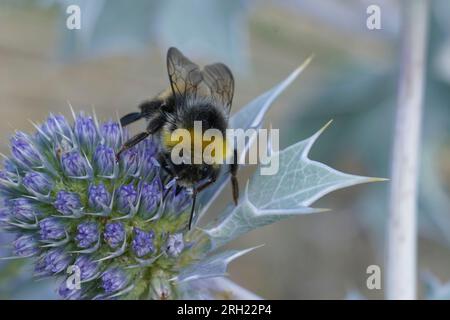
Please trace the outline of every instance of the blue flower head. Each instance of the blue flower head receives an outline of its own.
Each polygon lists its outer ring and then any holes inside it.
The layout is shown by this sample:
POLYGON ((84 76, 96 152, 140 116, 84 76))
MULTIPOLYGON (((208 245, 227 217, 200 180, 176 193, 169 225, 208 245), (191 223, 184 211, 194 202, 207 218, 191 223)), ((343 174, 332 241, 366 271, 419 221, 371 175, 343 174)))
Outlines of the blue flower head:
POLYGON ((127 214, 129 213, 133 206, 135 206, 137 202, 138 197, 138 193, 134 185, 132 184, 127 184, 129 185, 124 185, 120 187, 117 191, 117 200, 116 198, 117 209, 120 213, 127 214))
POLYGON ((145 211, 150 213, 154 211, 158 205, 161 199, 162 191, 162 186, 161 182, 158 177, 154 177, 156 178, 150 183, 144 182, 141 189, 141 206, 145 211))
POLYGON ((111 176, 114 174, 115 160, 115 154, 114 150, 110 147, 105 145, 99 145, 96 149, 93 158, 94 165, 96 173, 101 176, 111 176))
POLYGON ((99 264, 88 255, 80 255, 75 261, 74 265, 78 267, 80 272, 80 279, 82 280, 86 280, 91 278, 97 274, 99 268, 99 264))
POLYGON ((89 175, 89 167, 87 162, 85 158, 79 152, 75 151, 71 151, 62 155, 61 160, 63 169, 66 175, 70 177, 83 177, 89 175))
POLYGON ((175 184, 173 178, 164 172, 157 161, 159 147, 153 139, 146 140, 123 153, 118 163, 115 156, 127 138, 119 123, 111 121, 97 125, 94 117, 78 115, 73 126, 61 115, 52 115, 42 124, 34 135, 16 134, 11 140, 11 158, 7 158, 0 169, 0 227, 17 235, 11 246, 11 253, 18 257, 33 259, 36 277, 51 277, 59 280, 57 291, 63 299, 105 299, 123 297, 151 296, 154 291, 153 284, 161 280, 161 273, 165 284, 178 274, 180 269, 202 258, 205 249, 187 250, 185 244, 187 229, 191 200, 190 194, 175 184), (74 288, 73 278, 74 272, 79 272, 81 286, 74 288))
POLYGON ((156 144, 153 140, 154 139, 149 139, 145 141, 144 140, 142 149, 141 158, 140 175, 143 176, 148 176, 152 174, 157 166, 159 165, 156 159, 158 150, 158 148, 156 144))
POLYGON ((23 179, 23 185, 30 191, 37 194, 46 195, 52 190, 53 186, 53 182, 50 178, 50 177, 45 174, 39 172, 35 172, 31 171, 26 173, 23 179))
POLYGON ((120 125, 116 122, 112 121, 108 121, 102 125, 100 131, 102 136, 104 140, 105 145, 113 149, 114 150, 118 150, 121 146, 122 142, 121 131, 120 125))
POLYGON ((66 270, 72 260, 70 256, 66 253, 65 253, 63 249, 55 248, 56 249, 51 249, 42 256, 40 262, 39 260, 37 264, 35 270, 39 273, 46 275, 50 275, 57 274, 61 272, 66 270))
POLYGON ((117 268, 113 268, 106 271, 105 271, 101 277, 102 283, 102 289, 103 287, 105 293, 114 293, 119 291, 125 288, 128 282, 128 278, 124 271, 121 270, 117 268))
POLYGON ((20 236, 13 242, 13 246, 14 254, 18 256, 28 256, 36 254, 38 252, 37 243, 36 239, 31 235, 24 235, 20 236))
POLYGON ((170 195, 169 194, 170 199, 168 207, 168 210, 173 213, 176 213, 183 212, 190 206, 192 202, 192 198, 191 196, 185 189, 177 190, 174 188, 170 195))
POLYGON ((40 128, 43 133, 50 139, 59 139, 63 137, 70 138, 71 136, 71 131, 70 126, 63 115, 50 115, 47 120, 47 121, 42 124, 40 128))
POLYGON ((17 161, 22 164, 28 167, 39 167, 43 165, 42 159, 38 150, 32 142, 30 137, 19 131, 15 136, 11 138, 11 150, 12 154, 17 161))
POLYGON ((75 239, 78 245, 78 247, 82 248, 86 248, 90 247, 95 244, 98 240, 99 236, 99 232, 97 223, 93 222, 84 222, 86 223, 82 223, 77 226, 77 233, 75 237, 75 239))
POLYGON ((61 220, 57 218, 50 217, 44 219, 39 222, 39 229, 40 239, 45 240, 59 240, 65 237, 66 230, 65 229, 64 225, 61 220))
POLYGON ((136 147, 134 147, 129 149, 122 153, 121 158, 121 162, 122 172, 126 175, 130 175, 132 176, 138 174, 139 172, 141 161, 141 156, 140 158, 141 153, 140 149, 136 147))
POLYGON ((84 116, 84 114, 80 114, 75 120, 74 131, 75 136, 79 143, 81 147, 85 148, 87 150, 93 150, 94 147, 97 141, 97 131, 95 123, 93 117, 89 116, 84 116))
POLYGON ((100 185, 91 185, 88 190, 88 201, 90 208, 97 211, 101 211, 109 207, 111 200, 111 196, 110 194, 103 183, 98 184, 100 185))
POLYGON ((29 221, 27 222, 36 221, 37 217, 41 215, 39 210, 37 208, 36 203, 32 200, 28 198, 17 198, 9 201, 9 203, 12 215, 15 219, 22 221, 29 221))
MULTIPOLYGON (((270 191, 265 187, 290 180, 296 192, 301 174, 294 178, 287 171, 278 176, 251 178, 244 194, 237 206, 229 207, 220 221, 215 221, 201 228, 195 226, 198 219, 194 219, 192 229, 187 228, 192 207, 197 217, 201 215, 225 184, 222 174, 210 188, 197 195, 196 207, 193 207, 193 190, 186 186, 163 155, 158 132, 123 152, 119 152, 132 135, 117 122, 97 123, 97 117, 79 113, 70 124, 63 116, 51 115, 30 135, 18 131, 10 140, 10 153, 0 170, 0 227, 16 236, 10 254, 33 261, 36 277, 47 277, 59 281, 57 290, 64 299, 122 299, 217 298, 217 284, 208 278, 224 275, 224 269, 230 261, 250 250, 217 252, 220 247, 237 237, 255 228, 291 215, 283 215, 264 209, 269 205, 264 198, 270 191), (79 270, 81 286, 72 287, 70 270, 79 270), (265 185, 264 192, 256 196, 258 185, 265 185)), ((230 120, 234 125, 247 123, 250 118, 262 120, 271 101, 299 74, 306 62, 281 84, 252 102, 230 120), (239 113, 246 118, 239 122, 239 113)), ((293 146, 296 154, 302 154, 299 162, 308 160, 306 154, 317 135, 293 146)), ((290 212, 310 213, 309 208, 294 205, 306 200, 296 199, 287 203, 290 212)), ((284 210, 280 195, 284 190, 273 190, 277 203, 277 211, 284 210)), ((333 188, 322 189, 314 193, 314 199, 334 188, 341 188, 339 184, 332 184, 333 188)), ((167 55, 178 55, 178 51, 172 47, 167 55)), ((336 175, 329 167, 321 166, 331 175, 336 175)), ((369 179, 360 179, 356 182, 348 179, 352 185, 369 179)))
POLYGON ((78 213, 82 208, 81 198, 80 197, 77 193, 69 192, 62 190, 57 193, 56 197, 56 201, 54 202, 54 206, 58 211, 64 215, 72 215, 78 213))
POLYGON ((132 242, 132 246, 133 250, 137 257, 142 257, 150 253, 154 253, 154 246, 153 242, 154 238, 154 232, 152 231, 146 232, 138 228, 134 228, 133 231, 134 236, 132 242))
POLYGON ((180 233, 178 233, 173 235, 169 235, 166 247, 167 247, 167 251, 170 256, 176 257, 180 255, 180 254, 183 250, 185 246, 184 244, 183 235, 180 233))
POLYGON ((106 243, 112 248, 116 248, 123 243, 123 241, 125 237, 125 227, 123 223, 121 222, 111 222, 105 225, 104 238, 106 243))

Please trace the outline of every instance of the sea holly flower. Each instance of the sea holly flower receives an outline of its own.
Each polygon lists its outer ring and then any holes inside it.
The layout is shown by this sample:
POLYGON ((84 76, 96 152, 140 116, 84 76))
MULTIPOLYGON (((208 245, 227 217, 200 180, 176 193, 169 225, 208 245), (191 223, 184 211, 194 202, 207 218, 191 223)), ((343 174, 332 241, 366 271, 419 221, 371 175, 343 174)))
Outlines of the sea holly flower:
POLYGON ((23 221, 35 221, 40 214, 39 210, 36 208, 36 204, 28 198, 17 198, 9 201, 9 206, 11 210, 12 216, 18 220, 23 221))
POLYGON ((37 242, 33 235, 23 235, 19 237, 13 242, 13 246, 14 254, 17 256, 28 256, 33 255, 38 252, 37 243, 37 242))
POLYGON ((104 140, 104 144, 114 150, 118 150, 121 146, 122 142, 122 135, 120 125, 116 122, 110 120, 101 125, 100 131, 102 136, 104 140))
POLYGON ((149 139, 145 141, 144 140, 142 149, 141 158, 140 175, 145 177, 153 173, 154 169, 158 167, 158 163, 156 159, 158 150, 157 144, 152 140, 154 139, 149 139))
MULTIPOLYGON (((35 277, 52 277, 58 282, 56 291, 65 299, 139 299, 214 298, 219 290, 229 290, 218 285, 217 278, 225 275, 229 262, 255 249, 235 250, 222 250, 222 246, 236 238, 259 227, 293 216, 321 211, 310 206, 314 201, 333 190, 357 184, 377 180, 342 173, 308 158, 308 152, 323 130, 273 155, 279 157, 279 172, 271 176, 253 175, 242 190, 238 205, 229 205, 219 220, 208 221, 205 212, 229 180, 228 168, 224 168, 217 181, 198 195, 191 230, 188 225, 192 204, 192 191, 185 188, 157 162, 160 145, 151 137, 122 154, 119 163, 115 163, 115 156, 124 141, 128 139, 119 123, 111 121, 98 124, 95 116, 79 114, 71 124, 62 116, 51 115, 42 125, 36 124, 36 134, 16 133, 11 139, 11 155, 0 170, 0 226, 7 232, 15 233, 16 239, 11 246, 11 254, 17 257, 27 258, 34 262, 35 277), (68 267, 79 267, 82 282, 80 290, 69 286, 68 267)), ((230 128, 260 128, 271 103, 303 69, 304 64, 281 83, 251 102, 229 119, 230 128)))
POLYGON ((64 225, 60 219, 49 217, 51 218, 46 218, 42 220, 39 222, 39 226, 40 230, 39 229, 40 239, 43 240, 59 240, 65 237, 65 233, 66 233, 64 225))
POLYGON ((101 277, 101 285, 105 293, 110 294, 115 293, 125 288, 128 282, 128 279, 126 273, 118 268, 113 268, 106 271, 105 271, 101 277))
POLYGON ((97 175, 106 177, 114 175, 115 159, 115 154, 114 149, 105 145, 99 145, 96 149, 94 154, 93 159, 95 170, 97 175))
POLYGON ((104 237, 105 241, 111 248, 115 248, 119 246, 124 241, 125 235, 125 227, 123 223, 121 222, 111 222, 105 225, 104 237))
POLYGON ((88 175, 89 171, 89 167, 87 162, 85 158, 77 151, 72 151, 66 153, 62 155, 61 160, 62 164, 62 168, 67 176, 72 177, 83 177, 88 175))
POLYGON ((77 143, 73 138, 73 132, 66 118, 62 115, 55 115, 51 114, 44 123, 40 125, 36 125, 37 131, 35 135, 36 141, 39 144, 48 148, 52 148, 55 154, 58 159, 60 154, 73 150, 77 143))
POLYGON ((62 190, 57 193, 56 197, 56 201, 54 202, 54 206, 58 211, 64 215, 71 215, 76 214, 82 209, 82 205, 80 196, 76 193, 72 192, 68 192, 64 190, 62 190))
POLYGON ((40 126, 41 132, 45 134, 47 138, 52 139, 58 139, 58 137, 66 137, 70 138, 71 132, 70 126, 67 121, 63 115, 50 115, 45 123, 40 126))
POLYGON ((173 189, 168 192, 170 192, 169 196, 171 200, 168 206, 168 211, 174 214, 176 214, 185 210, 190 206, 191 200, 191 196, 189 192, 187 190, 183 189, 178 189, 173 188, 173 189))
POLYGON ((129 149, 124 152, 123 153, 121 157, 121 162, 122 172, 126 175, 134 176, 135 175, 139 173, 139 167, 141 159, 140 154, 141 153, 139 148, 135 147, 129 149))
POLYGON ((16 135, 11 138, 11 152, 15 159, 20 163, 26 166, 31 167, 38 167, 42 165, 42 159, 39 152, 36 148, 31 141, 31 137, 30 137, 19 131, 16 135))
POLYGON ((39 194, 45 195, 47 194, 52 190, 53 186, 53 182, 50 178, 50 177, 45 174, 40 173, 31 171, 26 173, 23 179, 23 185, 29 190, 34 193, 39 194))
POLYGON ((103 183, 101 183, 97 185, 91 185, 88 190, 88 202, 90 207, 95 210, 100 211, 104 210, 106 208, 110 205, 111 200, 111 196, 110 194, 103 183))
POLYGON ((75 260, 74 265, 78 267, 80 271, 80 280, 86 280, 91 278, 97 274, 99 266, 99 263, 94 260, 88 255, 81 255, 75 260))
POLYGON ((74 128, 74 133, 77 140, 80 146, 88 150, 92 150, 95 145, 97 141, 97 131, 95 123, 93 117, 89 116, 85 116, 82 112, 78 117, 76 117, 74 128))
POLYGON ((144 212, 150 213, 155 211, 159 203, 161 198, 161 194, 162 184, 159 178, 160 177, 156 177, 151 183, 145 182, 142 184, 141 191, 141 208, 143 208, 144 212))
POLYGON ((183 235, 182 233, 178 233, 173 235, 169 235, 166 246, 168 254, 171 256, 176 257, 180 255, 184 248, 185 247, 183 239, 183 235))
POLYGON ((36 271, 39 273, 42 273, 46 275, 54 275, 66 270, 69 265, 71 261, 71 257, 61 249, 51 249, 45 253, 41 258, 37 265, 36 271))
POLYGON ((99 232, 97 223, 93 222, 84 222, 86 223, 82 223, 77 226, 77 233, 75 237, 75 239, 78 245, 78 247, 82 248, 86 248, 90 247, 98 241, 99 236, 99 232))
POLYGON ((117 195, 116 199, 117 203, 117 209, 120 213, 127 214, 132 210, 132 207, 136 204, 138 197, 138 193, 134 185, 132 184, 127 184, 129 185, 124 185, 120 187, 117 191, 117 195))
POLYGON ((154 236, 154 232, 152 231, 146 232, 138 228, 134 228, 133 232, 134 236, 132 242, 132 248, 137 257, 142 257, 150 253, 153 253, 155 249, 154 248, 154 242, 153 244, 154 236))

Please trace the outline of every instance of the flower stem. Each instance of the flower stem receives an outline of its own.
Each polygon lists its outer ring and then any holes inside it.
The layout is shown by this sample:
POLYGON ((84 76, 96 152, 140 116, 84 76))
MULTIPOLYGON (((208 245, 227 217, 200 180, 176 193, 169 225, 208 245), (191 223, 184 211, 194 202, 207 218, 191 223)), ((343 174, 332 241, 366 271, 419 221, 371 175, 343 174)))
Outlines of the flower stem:
POLYGON ((392 181, 390 195, 390 209, 388 222, 386 295, 387 299, 416 299, 417 274, 417 187, 422 111, 422 103, 424 92, 424 77, 426 62, 427 25, 428 15, 428 0, 411 0, 402 2, 403 6, 403 19, 401 63, 398 98, 397 104, 392 161, 392 181))

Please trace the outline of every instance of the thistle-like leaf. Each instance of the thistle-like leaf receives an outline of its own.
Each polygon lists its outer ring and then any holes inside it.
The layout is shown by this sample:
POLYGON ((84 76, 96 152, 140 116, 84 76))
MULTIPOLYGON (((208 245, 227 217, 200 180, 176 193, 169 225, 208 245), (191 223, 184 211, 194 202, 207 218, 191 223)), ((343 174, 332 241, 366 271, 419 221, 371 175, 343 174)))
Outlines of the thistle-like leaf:
POLYGON ((279 171, 274 175, 260 175, 258 170, 250 180, 241 201, 238 206, 230 208, 219 223, 204 230, 211 240, 212 248, 216 248, 252 230, 295 215, 306 214, 322 211, 325 209, 317 209, 309 207, 314 201, 335 190, 358 184, 383 180, 383 179, 364 177, 342 173, 317 161, 309 160, 308 154, 315 141, 328 125, 329 123, 308 139, 299 142, 279 152, 272 154, 272 159, 279 158, 279 171))
MULTIPOLYGON (((257 129, 262 127, 266 113, 267 113, 275 99, 292 83, 309 64, 314 56, 310 56, 283 81, 258 97, 245 106, 238 112, 231 117, 230 122, 230 127, 236 129, 257 129)), ((222 174, 215 184, 201 193, 199 202, 202 204, 197 216, 197 221, 201 218, 226 185, 228 181, 229 177, 227 174, 222 174)), ((257 137, 255 133, 246 141, 246 145, 242 153, 238 155, 239 158, 243 158, 257 137)))
POLYGON ((232 261, 239 257, 244 255, 249 252, 259 247, 254 247, 243 250, 231 250, 219 253, 211 256, 194 265, 190 266, 183 270, 175 277, 171 280, 177 281, 179 283, 194 280, 218 277, 227 276, 226 272, 228 264, 232 261))

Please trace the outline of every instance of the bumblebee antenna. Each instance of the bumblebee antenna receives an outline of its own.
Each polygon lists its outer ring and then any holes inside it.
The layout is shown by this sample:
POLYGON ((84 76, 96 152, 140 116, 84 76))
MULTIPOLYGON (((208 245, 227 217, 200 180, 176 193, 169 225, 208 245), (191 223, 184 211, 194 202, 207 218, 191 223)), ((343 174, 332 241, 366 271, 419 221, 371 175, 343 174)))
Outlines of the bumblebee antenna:
POLYGON ((195 209, 196 200, 197 196, 197 189, 194 184, 193 189, 193 196, 192 194, 193 200, 189 221, 189 230, 191 230, 191 226, 195 209))

